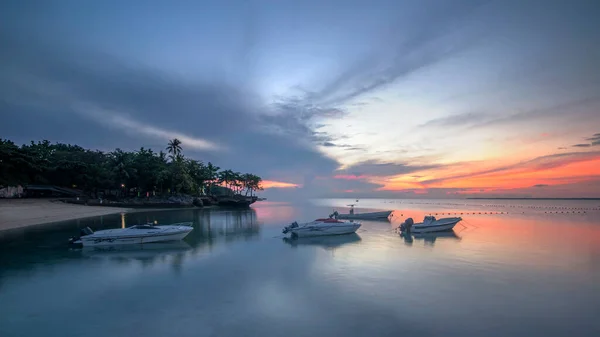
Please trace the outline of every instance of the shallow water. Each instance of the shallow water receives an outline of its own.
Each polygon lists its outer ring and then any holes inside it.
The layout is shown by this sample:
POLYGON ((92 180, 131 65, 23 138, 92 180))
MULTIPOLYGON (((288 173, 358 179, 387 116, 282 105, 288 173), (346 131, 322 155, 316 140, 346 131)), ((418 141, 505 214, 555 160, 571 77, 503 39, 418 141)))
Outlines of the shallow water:
POLYGON ((356 235, 284 241, 280 227, 294 220, 305 221, 324 216, 355 200, 319 200, 309 204, 261 203, 246 211, 188 210, 157 211, 100 217, 3 233, 0 239, 0 336, 400 336, 600 336, 600 201, 360 200, 357 210, 396 209, 392 222, 364 222, 356 235), (194 221, 194 230, 183 242, 109 250, 69 249, 64 243, 82 227, 111 228, 155 220, 160 223, 194 221), (392 230, 409 215, 419 221, 426 213, 441 216, 460 214, 465 220, 450 233, 420 237, 401 237, 392 230))

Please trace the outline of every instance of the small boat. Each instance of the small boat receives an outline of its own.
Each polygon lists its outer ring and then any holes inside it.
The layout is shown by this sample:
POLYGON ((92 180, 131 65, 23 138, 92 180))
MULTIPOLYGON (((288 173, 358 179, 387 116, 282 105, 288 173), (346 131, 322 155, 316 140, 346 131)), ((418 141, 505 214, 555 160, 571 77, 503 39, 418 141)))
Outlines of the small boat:
POLYGON ((332 218, 321 218, 308 223, 299 224, 295 222, 288 226, 284 227, 283 234, 291 233, 292 237, 306 237, 330 235, 337 235, 355 233, 356 231, 361 225, 360 223, 352 221, 342 221, 332 218))
POLYGON ((443 231, 447 231, 452 229, 456 224, 463 219, 460 217, 443 218, 438 220, 433 216, 425 216, 425 217, 422 223, 414 223, 413 219, 409 218, 403 223, 399 227, 402 232, 413 233, 422 233, 443 231))
POLYGON ((338 219, 345 219, 349 220, 353 219, 360 220, 388 220, 393 211, 367 212, 369 213, 357 213, 359 214, 354 213, 354 205, 347 205, 351 207, 348 214, 340 214, 336 211, 332 212, 334 213, 329 216, 338 219))
POLYGON ((94 246, 108 246, 126 244, 140 244, 160 242, 175 241, 181 240, 190 233, 193 229, 191 221, 184 223, 178 223, 170 225, 156 225, 152 224, 136 225, 125 228, 102 230, 95 232, 88 227, 81 230, 79 238, 72 238, 68 241, 73 244, 80 244, 85 247, 94 246))

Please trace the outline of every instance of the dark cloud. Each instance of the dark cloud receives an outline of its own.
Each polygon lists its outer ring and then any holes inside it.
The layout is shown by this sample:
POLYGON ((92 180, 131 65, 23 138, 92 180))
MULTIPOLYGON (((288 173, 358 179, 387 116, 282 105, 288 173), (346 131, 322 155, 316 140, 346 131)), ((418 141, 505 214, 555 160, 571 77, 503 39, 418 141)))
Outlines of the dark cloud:
MULTIPOLYGON (((0 96, 2 120, 11 122, 0 124, 0 135, 15 135, 15 140, 23 142, 40 137, 104 148, 136 148, 142 146, 163 149, 167 135, 178 134, 189 136, 190 140, 182 145, 188 154, 199 159, 211 160, 224 167, 266 175, 274 168, 301 174, 308 172, 328 174, 338 166, 336 162, 317 152, 311 144, 302 143, 297 139, 310 139, 313 135, 306 122, 314 116, 321 114, 321 110, 303 108, 295 114, 291 105, 286 106, 284 113, 269 111, 259 113, 261 106, 254 95, 246 88, 213 78, 205 81, 191 82, 96 52, 62 44, 43 42, 33 37, 21 38, 2 34, 0 40, 3 50, 0 54, 0 96), (219 145, 218 151, 191 146, 194 139, 204 140, 219 145)), ((338 113, 328 110, 322 113, 338 113)))
POLYGON ((348 151, 367 151, 367 149, 363 147, 353 146, 349 146, 351 147, 346 147, 345 150, 348 151))
POLYGON ((586 140, 591 142, 591 146, 593 146, 600 145, 600 133, 597 133, 592 136, 593 137, 586 138, 586 140))
POLYGON ((543 184, 535 184, 537 185, 533 185, 532 187, 539 188, 547 187, 551 185, 543 184))
POLYGON ((585 138, 585 140, 591 142, 589 143, 583 143, 572 145, 572 147, 576 147, 583 148, 591 147, 593 146, 600 145, 600 133, 597 133, 592 136, 593 137, 585 138))
POLYGON ((402 163, 386 163, 370 160, 371 161, 366 161, 355 164, 345 170, 337 171, 341 174, 349 174, 358 176, 365 175, 371 175, 383 177, 384 176, 391 176, 405 174, 418 171, 440 167, 440 165, 425 165, 413 166, 402 163))
POLYGON ((348 144, 338 144, 330 142, 324 142, 322 145, 326 147, 334 147, 352 149, 360 149, 358 148, 348 144))

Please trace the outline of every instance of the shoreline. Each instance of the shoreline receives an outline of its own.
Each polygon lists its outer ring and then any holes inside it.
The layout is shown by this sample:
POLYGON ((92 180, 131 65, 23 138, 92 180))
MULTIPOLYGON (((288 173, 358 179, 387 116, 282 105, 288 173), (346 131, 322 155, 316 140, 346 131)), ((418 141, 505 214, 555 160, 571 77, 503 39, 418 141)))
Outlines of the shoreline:
POLYGON ((78 219, 106 215, 121 213, 128 213, 136 210, 129 208, 98 206, 88 206, 65 203, 54 199, 0 199, 0 232, 4 231, 33 226, 78 219))

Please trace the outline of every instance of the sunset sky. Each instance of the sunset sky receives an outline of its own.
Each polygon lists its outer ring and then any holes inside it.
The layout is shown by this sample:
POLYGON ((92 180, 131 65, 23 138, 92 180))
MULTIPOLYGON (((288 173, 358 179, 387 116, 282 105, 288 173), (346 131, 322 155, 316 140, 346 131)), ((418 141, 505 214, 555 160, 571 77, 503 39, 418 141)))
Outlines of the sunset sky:
POLYGON ((185 155, 235 170, 256 173, 265 179, 263 194, 270 198, 343 197, 451 197, 484 196, 600 197, 600 2, 592 0, 506 0, 274 1, 156 1, 6 0, 0 2, 0 136, 21 143, 41 139, 73 143, 100 150, 149 148, 164 149, 169 138, 181 138, 185 155))

